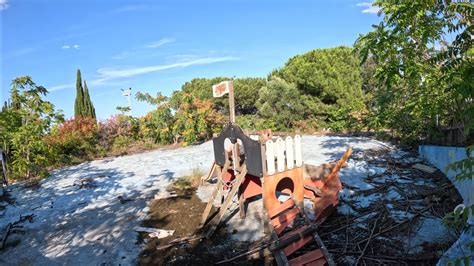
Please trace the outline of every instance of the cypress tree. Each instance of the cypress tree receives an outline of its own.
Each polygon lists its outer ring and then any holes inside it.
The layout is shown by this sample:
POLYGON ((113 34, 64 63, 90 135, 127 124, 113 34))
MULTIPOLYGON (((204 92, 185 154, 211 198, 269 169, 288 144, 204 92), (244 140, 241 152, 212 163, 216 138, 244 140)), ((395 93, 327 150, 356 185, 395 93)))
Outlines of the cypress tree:
POLYGON ((90 97, 86 81, 84 81, 84 92, 83 90, 84 98, 84 112, 85 116, 90 117, 94 119, 96 119, 96 116, 95 109, 91 100, 90 97))
POLYGON ((84 94, 83 90, 82 83, 81 73, 79 69, 77 70, 76 85, 76 96, 74 108, 75 112, 75 116, 76 118, 85 116, 84 107, 84 94))

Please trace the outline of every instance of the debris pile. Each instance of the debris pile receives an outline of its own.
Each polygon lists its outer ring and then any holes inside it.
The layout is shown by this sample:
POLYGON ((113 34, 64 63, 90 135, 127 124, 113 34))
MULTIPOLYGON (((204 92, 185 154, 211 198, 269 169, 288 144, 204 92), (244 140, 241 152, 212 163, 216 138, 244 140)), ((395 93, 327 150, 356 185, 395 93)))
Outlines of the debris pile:
POLYGON ((455 236, 450 233, 442 223, 442 219, 446 213, 450 212, 462 199, 453 185, 440 171, 434 171, 415 155, 406 151, 385 149, 355 152, 348 163, 348 167, 340 171, 344 189, 341 192, 341 203, 337 210, 320 229, 321 237, 336 260, 336 263, 347 264, 436 263, 440 254, 435 251, 448 247, 455 240, 455 236))

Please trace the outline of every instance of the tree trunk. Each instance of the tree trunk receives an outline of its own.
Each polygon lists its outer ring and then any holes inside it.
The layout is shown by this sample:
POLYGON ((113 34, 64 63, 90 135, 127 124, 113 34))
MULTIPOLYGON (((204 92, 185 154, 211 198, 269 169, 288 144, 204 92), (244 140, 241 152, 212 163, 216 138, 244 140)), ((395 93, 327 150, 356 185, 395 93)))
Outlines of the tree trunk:
POLYGON ((2 167, 3 179, 3 183, 8 186, 8 180, 7 163, 5 151, 1 150, 1 159, 2 167))

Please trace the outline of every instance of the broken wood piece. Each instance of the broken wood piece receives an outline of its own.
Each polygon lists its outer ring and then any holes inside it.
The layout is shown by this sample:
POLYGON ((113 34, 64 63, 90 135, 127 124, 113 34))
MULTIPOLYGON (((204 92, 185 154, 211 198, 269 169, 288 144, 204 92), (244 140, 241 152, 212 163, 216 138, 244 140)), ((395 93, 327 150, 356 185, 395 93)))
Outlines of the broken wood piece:
POLYGON ((149 237, 154 238, 159 238, 157 239, 165 238, 174 234, 175 231, 173 230, 168 230, 145 227, 137 226, 133 229, 137 232, 143 232, 148 233, 149 237))
POLYGON ((437 169, 426 165, 420 164, 416 164, 412 166, 412 168, 425 172, 431 174, 437 171, 437 169))
POLYGON ((216 169, 216 164, 214 160, 211 164, 210 170, 209 170, 207 174, 201 177, 201 184, 203 184, 205 182, 210 181, 216 169))
POLYGON ((10 233, 11 227, 12 229, 12 225, 13 224, 9 223, 6 228, 6 230, 2 239, 2 242, 0 244, 0 250, 2 250, 10 233))
POLYGON ((203 236, 197 236, 193 235, 193 236, 184 237, 172 240, 169 244, 163 245, 157 247, 156 250, 164 250, 180 244, 187 243, 194 241, 200 240, 205 237, 203 236))
POLYGON ((168 198, 176 197, 178 196, 175 191, 165 191, 157 193, 154 197, 155 200, 167 199, 168 198))
POLYGON ((130 201, 133 201, 133 199, 127 199, 121 196, 116 197, 118 198, 121 204, 124 204, 130 201))

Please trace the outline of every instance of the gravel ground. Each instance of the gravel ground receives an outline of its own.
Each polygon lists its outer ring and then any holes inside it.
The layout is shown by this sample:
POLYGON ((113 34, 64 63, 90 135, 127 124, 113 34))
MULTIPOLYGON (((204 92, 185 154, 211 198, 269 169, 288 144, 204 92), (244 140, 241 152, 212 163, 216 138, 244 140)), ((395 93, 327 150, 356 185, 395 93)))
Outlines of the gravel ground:
MULTIPOLYGON (((148 213, 148 205, 156 193, 164 190, 177 177, 190 174, 193 168, 199 168, 206 171, 213 157, 211 141, 199 145, 171 150, 162 149, 139 154, 93 161, 55 171, 49 177, 33 187, 12 186, 8 188, 10 203, 2 202, 0 206, 0 230, 6 229, 7 224, 19 220, 20 216, 33 215, 31 222, 26 221, 20 224, 23 228, 15 229, 9 238, 5 249, 0 252, 0 264, 13 265, 46 264, 51 265, 60 264, 75 265, 120 264, 125 265, 134 264, 142 246, 137 243, 137 233, 132 229, 141 223, 148 213)), ((352 146, 356 155, 358 151, 384 149, 392 149, 395 157, 401 152, 391 145, 368 138, 358 137, 312 136, 303 136, 302 141, 304 162, 316 165, 335 160, 341 157, 347 147, 352 146)), ((234 233, 231 237, 241 241, 260 239, 263 235, 263 227, 261 223, 261 202, 255 201, 249 205, 247 219, 241 221, 238 215, 224 218, 228 221, 227 229, 234 233)), ((373 172, 378 173, 386 170, 350 162, 348 167, 341 172, 341 180, 364 186, 364 177, 373 172)), ((198 191, 198 195, 204 202, 208 199, 213 187, 210 185, 201 187, 198 191)), ((373 199, 354 199, 358 205, 373 199)), ((352 211, 346 206, 339 206, 337 211, 352 211)), ((344 189, 343 196, 350 198, 350 189, 344 189)), ((312 208, 308 203, 307 208, 312 208)))

